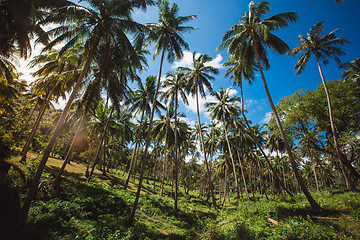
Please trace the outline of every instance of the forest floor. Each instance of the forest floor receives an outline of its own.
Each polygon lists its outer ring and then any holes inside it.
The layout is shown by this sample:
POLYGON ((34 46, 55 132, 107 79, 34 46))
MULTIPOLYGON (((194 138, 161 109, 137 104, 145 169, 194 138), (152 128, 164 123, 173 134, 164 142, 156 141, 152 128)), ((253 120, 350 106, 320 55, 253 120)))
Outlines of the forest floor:
MULTIPOLYGON (((314 197, 324 209, 323 213, 316 215, 312 214, 310 206, 302 194, 296 194, 295 198, 285 195, 269 196, 269 200, 257 194, 249 201, 242 199, 238 202, 234 193, 221 209, 216 210, 212 208, 211 204, 193 192, 186 194, 180 188, 179 205, 179 217, 173 217, 173 199, 171 195, 171 185, 165 185, 163 196, 159 196, 160 188, 160 181, 156 181, 155 190, 153 186, 153 179, 144 179, 144 187, 140 199, 135 222, 131 224, 126 221, 135 197, 135 192, 137 185, 137 180, 131 180, 128 190, 122 190, 125 179, 120 171, 108 173, 103 176, 101 171, 95 170, 91 183, 87 183, 84 174, 87 166, 73 162, 66 167, 65 178, 59 188, 54 188, 51 183, 63 161, 50 157, 43 178, 42 187, 39 191, 30 211, 28 223, 25 230, 21 231, 22 235, 9 225, 5 234, 0 232, 0 239, 136 239, 267 239, 360 239, 360 194, 351 192, 345 189, 336 189, 312 193, 314 197)), ((11 162, 20 167, 25 173, 30 175, 34 173, 38 159, 35 154, 30 154, 28 163, 24 165, 18 163, 18 156, 12 158, 11 162)), ((16 171, 10 171, 14 189, 19 189, 21 198, 25 196, 26 191, 20 187, 20 181, 16 176, 16 171)))

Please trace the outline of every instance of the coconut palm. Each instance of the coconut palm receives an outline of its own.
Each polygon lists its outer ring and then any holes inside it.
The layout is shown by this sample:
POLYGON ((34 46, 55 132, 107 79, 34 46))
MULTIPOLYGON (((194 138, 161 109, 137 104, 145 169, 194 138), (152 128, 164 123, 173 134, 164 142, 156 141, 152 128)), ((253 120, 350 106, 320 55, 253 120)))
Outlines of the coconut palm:
POLYGON ((297 75, 300 75, 303 71, 311 56, 314 55, 318 67, 322 82, 327 97, 329 116, 330 122, 336 153, 342 168, 346 167, 343 171, 347 172, 346 177, 352 177, 348 180, 353 191, 355 189, 354 183, 360 184, 360 176, 347 160, 344 157, 339 145, 337 128, 334 121, 331 99, 323 73, 320 61, 324 64, 329 63, 328 58, 333 59, 340 64, 339 56, 346 54, 339 47, 349 42, 343 38, 340 38, 335 35, 335 30, 323 36, 321 36, 324 26, 324 22, 319 22, 310 28, 309 32, 307 33, 307 37, 301 36, 298 37, 299 46, 291 50, 293 56, 302 53, 295 66, 297 75))
POLYGON ((180 67, 179 70, 186 72, 187 76, 187 90, 191 95, 196 97, 197 107, 198 129, 199 131, 201 147, 204 155, 204 159, 206 167, 208 178, 210 194, 211 194, 214 207, 216 208, 216 202, 211 181, 211 176, 206 154, 205 149, 203 134, 200 127, 201 125, 200 117, 199 100, 199 93, 201 97, 205 97, 206 93, 205 92, 205 87, 208 91, 212 92, 212 86, 210 80, 213 80, 215 78, 211 74, 217 74, 219 70, 211 66, 205 65, 213 59, 209 56, 204 54, 197 54, 195 51, 193 54, 192 68, 180 67))
POLYGON ((232 162, 233 172, 234 174, 238 201, 240 199, 238 181, 236 169, 236 166, 231 148, 229 139, 228 135, 228 131, 226 127, 227 124, 230 119, 239 114, 239 108, 236 104, 240 104, 240 99, 236 96, 230 97, 229 92, 230 88, 226 89, 221 89, 220 92, 215 92, 210 95, 215 96, 216 102, 207 102, 204 106, 208 107, 208 111, 213 119, 221 122, 223 126, 224 132, 230 156, 232 162))
POLYGON ((357 58, 353 60, 353 61, 340 64, 339 68, 340 67, 342 69, 346 69, 343 73, 341 77, 343 79, 347 81, 352 81, 358 84, 360 84, 360 58, 357 58))
MULTIPOLYGON (((174 121, 174 128, 177 129, 177 121, 178 98, 179 94, 184 104, 188 105, 187 98, 185 92, 186 81, 185 77, 185 73, 180 71, 175 72, 167 73, 166 79, 162 87, 166 89, 162 94, 161 98, 167 100, 165 102, 170 101, 171 104, 175 106, 174 121)), ((177 216, 177 212, 178 186, 178 141, 177 130, 174 131, 175 145, 175 163, 174 176, 175 180, 174 211, 174 215, 177 216)))
POLYGON ((298 17, 296 13, 292 12, 287 12, 278 14, 265 19, 262 19, 270 10, 268 2, 264 2, 256 3, 253 1, 249 3, 249 11, 245 13, 241 19, 239 24, 232 26, 230 30, 225 33, 223 37, 223 41, 219 47, 219 49, 227 48, 228 53, 238 56, 241 59, 247 59, 247 62, 255 62, 257 70, 259 70, 268 99, 278 126, 280 132, 286 147, 287 152, 296 178, 304 194, 308 200, 314 212, 319 212, 321 208, 313 198, 303 182, 298 170, 296 162, 284 132, 274 104, 271 97, 263 70, 264 66, 267 70, 270 66, 267 56, 266 47, 279 54, 286 54, 289 50, 289 46, 278 37, 272 33, 275 30, 288 27, 290 22, 295 22, 298 17))
POLYGON ((85 64, 77 80, 72 92, 55 128, 54 132, 44 153, 21 212, 21 219, 22 225, 26 221, 31 202, 34 196, 43 171, 48 158, 57 138, 60 134, 62 128, 67 114, 74 99, 82 83, 85 76, 88 72, 90 65, 97 50, 99 43, 103 40, 111 39, 115 45, 124 50, 127 54, 128 59, 131 59, 133 64, 141 65, 135 50, 128 38, 128 33, 136 33, 140 31, 145 31, 144 26, 131 20, 131 12, 137 8, 141 8, 145 9, 148 4, 153 2, 149 0, 131 0, 127 1, 119 0, 99 1, 91 0, 87 0, 89 7, 86 7, 75 4, 68 7, 61 7, 54 10, 44 23, 54 23, 60 25, 47 33, 55 39, 44 48, 49 50, 58 43, 67 40, 60 53, 64 52, 75 44, 80 41, 85 43, 84 45, 87 51, 85 64))
MULTIPOLYGON (((140 80, 138 83, 138 88, 134 90, 133 94, 126 102, 126 104, 132 104, 129 110, 134 113, 134 117, 141 114, 139 127, 138 127, 135 140, 135 145, 130 164, 128 171, 128 175, 124 187, 126 190, 134 167, 134 161, 137 154, 140 143, 140 135, 142 131, 144 121, 146 121, 151 111, 151 104, 155 94, 156 86, 155 87, 156 76, 148 76, 145 81, 144 85, 140 80)), ((160 114, 160 110, 166 108, 158 101, 156 101, 155 110, 159 116, 160 114)))
POLYGON ((161 53, 160 65, 157 84, 152 106, 149 122, 149 126, 146 139, 145 151, 142 158, 142 164, 138 187, 134 203, 130 214, 128 218, 129 221, 133 221, 135 214, 142 185, 143 175, 148 150, 150 143, 150 135, 152 127, 155 108, 155 104, 159 90, 163 63, 165 57, 165 53, 167 53, 167 58, 171 63, 175 58, 180 59, 183 55, 183 48, 188 49, 188 44, 183 39, 181 35, 182 33, 194 30, 196 28, 189 26, 183 26, 181 25, 195 18, 195 15, 183 16, 178 16, 179 10, 178 5, 174 3, 170 9, 168 0, 159 0, 158 5, 160 11, 159 18, 159 22, 156 24, 149 24, 150 29, 152 29, 153 33, 151 40, 156 42, 155 47, 154 60, 161 53))

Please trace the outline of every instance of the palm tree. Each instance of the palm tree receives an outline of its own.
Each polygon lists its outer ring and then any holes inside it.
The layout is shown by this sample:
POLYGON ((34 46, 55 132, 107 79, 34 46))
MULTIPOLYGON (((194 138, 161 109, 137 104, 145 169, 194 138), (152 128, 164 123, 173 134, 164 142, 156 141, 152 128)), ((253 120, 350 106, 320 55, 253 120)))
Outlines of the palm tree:
POLYGON ((217 207, 212 185, 211 180, 211 176, 206 154, 205 149, 203 134, 200 125, 201 127, 199 104, 199 93, 201 97, 205 97, 206 93, 205 92, 205 88, 211 92, 212 92, 212 86, 209 80, 213 80, 215 78, 210 74, 218 74, 218 69, 207 65, 205 64, 212 60, 210 56, 202 54, 197 54, 195 51, 193 54, 193 68, 182 67, 178 68, 186 73, 187 73, 187 79, 188 81, 187 86, 187 90, 191 95, 196 97, 197 107, 197 113, 200 141, 204 157, 208 178, 210 193, 212 197, 213 204, 215 208, 217 207))
POLYGON ((334 59, 336 62, 340 63, 338 56, 346 54, 337 46, 341 46, 349 42, 345 39, 336 37, 335 32, 337 29, 323 36, 320 36, 324 27, 323 22, 319 22, 310 28, 310 30, 307 34, 307 37, 301 36, 298 37, 299 46, 291 50, 291 53, 295 56, 300 53, 304 53, 299 58, 295 67, 297 75, 300 75, 303 71, 311 56, 314 55, 317 63, 323 86, 326 94, 328 105, 329 117, 336 153, 343 169, 345 165, 348 172, 345 176, 349 175, 352 179, 348 179, 350 183, 350 186, 354 192, 356 189, 354 184, 356 183, 360 184, 360 176, 347 160, 344 157, 339 145, 337 128, 334 121, 334 120, 330 95, 323 73, 320 61, 324 64, 328 64, 328 58, 334 59))
POLYGON ((140 31, 145 31, 144 26, 131 20, 130 14, 134 9, 141 8, 145 9, 148 4, 153 2, 149 0, 132 0, 126 1, 116 0, 104 1, 86 0, 89 4, 89 8, 75 4, 68 7, 61 7, 54 10, 44 23, 52 22, 60 26, 48 32, 49 35, 56 38, 44 48, 49 50, 58 43, 63 41, 68 40, 60 52, 61 54, 79 41, 83 42, 87 51, 85 64, 77 80, 72 92, 55 128, 54 132, 44 153, 21 211, 20 221, 22 225, 26 222, 29 209, 48 158, 57 138, 60 134, 62 128, 67 114, 88 70, 101 40, 106 40, 110 38, 113 42, 127 53, 128 59, 131 59, 133 64, 138 63, 140 66, 140 61, 126 33, 136 33, 140 31))
POLYGON ((270 10, 268 2, 255 3, 253 1, 249 3, 249 11, 245 13, 241 19, 239 24, 232 26, 230 30, 225 33, 223 37, 223 41, 220 45, 218 49, 227 48, 229 53, 242 59, 246 59, 249 62, 256 62, 256 67, 260 73, 269 102, 280 132, 286 147, 287 152, 296 178, 304 194, 308 200, 314 212, 318 212, 322 209, 313 198, 303 182, 298 170, 296 162, 284 132, 274 104, 270 94, 263 70, 263 65, 267 70, 270 66, 267 56, 267 52, 265 47, 267 47, 279 54, 286 54, 289 50, 289 46, 278 37, 272 33, 272 31, 283 28, 288 27, 290 22, 295 22, 298 17, 296 13, 290 12, 281 13, 262 20, 265 14, 270 10))
POLYGON ((166 79, 162 87, 166 89, 162 94, 161 98, 166 100, 166 102, 170 100, 170 103, 175 106, 174 121, 175 129, 174 133, 175 143, 175 167, 174 171, 175 177, 174 175, 175 180, 174 211, 174 215, 177 216, 177 211, 178 211, 177 207, 178 193, 178 151, 177 120, 178 98, 179 94, 184 104, 188 105, 187 98, 185 92, 186 81, 185 77, 185 73, 180 71, 175 72, 167 73, 166 79))
POLYGON ((357 58, 353 60, 353 61, 340 64, 339 68, 340 67, 342 69, 346 69, 343 73, 341 77, 343 79, 347 81, 352 81, 358 84, 360 84, 360 58, 357 58))
MULTIPOLYGON (((231 148, 229 139, 228 135, 228 131, 226 127, 227 124, 230 119, 239 114, 239 108, 237 105, 240 101, 239 97, 235 96, 231 98, 229 94, 230 88, 226 89, 221 89, 220 92, 215 92, 211 94, 216 98, 216 102, 208 102, 204 105, 209 108, 208 110, 212 118, 222 122, 223 127, 224 129, 224 133, 228 147, 229 152, 232 163, 235 180, 238 201, 240 199, 238 182, 235 162, 231 148)), ((248 198, 248 194, 246 190, 247 196, 248 198)), ((245 185, 246 187, 246 182, 245 185)))
MULTIPOLYGON (((128 100, 125 104, 132 104, 132 106, 128 109, 132 112, 134 112, 134 116, 141 114, 140 120, 140 124, 137 130, 135 141, 135 145, 130 164, 127 178, 124 187, 126 191, 133 169, 134 163, 138 150, 140 143, 140 135, 142 131, 144 121, 146 121, 151 110, 151 103, 154 97, 156 86, 155 87, 156 76, 148 76, 145 81, 145 86, 140 80, 138 83, 138 88, 134 90, 133 95, 128 100)), ((155 110, 159 116, 160 114, 160 109, 166 109, 159 101, 156 101, 155 110)))
POLYGON ((149 121, 149 126, 146 139, 145 151, 142 158, 142 164, 138 187, 135 200, 130 214, 128 219, 131 223, 134 218, 142 185, 143 175, 148 149, 150 142, 150 135, 152 127, 156 101, 160 86, 160 82, 162 71, 162 67, 166 51, 167 53, 167 58, 171 63, 175 58, 180 59, 183 55, 182 48, 188 49, 188 44, 183 39, 181 35, 182 33, 194 30, 196 28, 189 26, 181 26, 195 17, 195 15, 183 16, 177 16, 179 11, 178 5, 174 3, 170 9, 168 0, 159 0, 158 5, 160 11, 159 18, 159 22, 156 24, 149 24, 149 27, 153 30, 152 41, 156 41, 154 59, 161 53, 160 65, 157 84, 152 106, 152 109, 149 121))

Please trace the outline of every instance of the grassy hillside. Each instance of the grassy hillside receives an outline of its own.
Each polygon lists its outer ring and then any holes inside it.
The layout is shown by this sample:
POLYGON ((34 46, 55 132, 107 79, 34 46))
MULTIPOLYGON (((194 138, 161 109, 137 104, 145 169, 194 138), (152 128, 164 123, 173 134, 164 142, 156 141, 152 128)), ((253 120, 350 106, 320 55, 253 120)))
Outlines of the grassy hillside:
MULTIPOLYGON (((126 220, 135 197, 136 182, 132 182, 128 192, 122 189, 124 179, 121 172, 113 172, 103 176, 100 171, 95 171, 95 177, 91 183, 86 183, 83 177, 86 167, 80 164, 73 163, 66 168, 65 178, 60 187, 55 189, 51 184, 53 177, 63 162, 52 157, 48 162, 42 186, 30 211, 29 221, 20 239, 193 239, 360 239, 360 194, 340 190, 314 193, 314 196, 324 209, 321 215, 311 215, 310 207, 305 198, 300 194, 293 198, 281 195, 266 199, 256 195, 252 201, 241 201, 237 205, 235 195, 222 209, 216 210, 212 209, 209 203, 200 198, 193 191, 188 195, 180 193, 179 205, 180 213, 178 218, 173 217, 173 202, 170 185, 165 185, 165 193, 162 197, 158 196, 160 182, 154 190, 152 182, 145 179, 144 189, 140 201, 135 223, 130 225, 126 220)), ((18 165, 25 171, 32 171, 31 162, 26 165, 18 165)), ((20 232, 14 232, 7 237, 19 237, 20 232)), ((16 159, 11 160, 17 164, 16 159)))

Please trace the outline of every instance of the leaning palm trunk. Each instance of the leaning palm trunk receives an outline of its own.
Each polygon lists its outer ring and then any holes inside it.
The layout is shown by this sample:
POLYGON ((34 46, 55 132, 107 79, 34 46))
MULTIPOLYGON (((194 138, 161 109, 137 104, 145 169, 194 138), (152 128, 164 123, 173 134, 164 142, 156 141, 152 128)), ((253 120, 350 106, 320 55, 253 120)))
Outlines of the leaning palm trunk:
POLYGON ((243 116, 243 117, 252 137, 256 144, 266 161, 273 175, 277 182, 279 182, 280 186, 291 196, 293 197, 294 195, 286 187, 279 178, 270 161, 265 153, 262 148, 256 135, 250 125, 246 117, 245 112, 243 94, 242 83, 240 83, 241 101, 242 106, 242 110, 241 112, 243 116))
POLYGON ((87 183, 88 182, 90 181, 96 166, 99 160, 99 156, 104 140, 108 127, 109 123, 113 113, 114 109, 114 107, 113 107, 108 118, 102 134, 98 148, 95 156, 93 165, 90 173, 87 179, 87 183))
POLYGON ((54 184, 55 186, 59 184, 61 179, 61 175, 62 175, 64 170, 65 170, 66 165, 71 161, 73 151, 74 151, 80 135, 80 133, 83 127, 87 113, 87 108, 81 119, 79 125, 71 143, 71 144, 67 153, 64 161, 63 164, 54 180, 54 184))
POLYGON ((38 101, 35 106, 34 107, 34 108, 24 124, 24 125, 21 129, 19 133, 16 141, 15 146, 18 146, 19 143, 23 133, 25 130, 27 126, 35 111, 39 103, 38 101))
POLYGON ((312 208, 313 212, 318 213, 321 211, 321 208, 317 202, 315 201, 306 187, 300 174, 292 152, 283 129, 279 118, 274 104, 271 97, 265 78, 260 60, 260 57, 259 52, 256 46, 255 47, 255 53, 257 62, 264 86, 269 102, 277 124, 279 130, 289 157, 290 163, 292 167, 295 177, 298 183, 301 190, 302 191, 309 202, 312 208))
POLYGON ((314 52, 322 82, 326 94, 328 105, 329 114, 330 122, 331 127, 334 141, 335 148, 337 155, 338 158, 340 162, 340 166, 345 174, 344 175, 344 176, 349 183, 352 191, 357 191, 355 184, 355 183, 360 184, 360 177, 356 170, 352 167, 351 163, 344 159, 343 153, 341 152, 338 141, 338 133, 337 133, 333 117, 331 101, 329 92, 325 81, 320 63, 318 57, 318 55, 314 52), (346 167, 348 171, 344 170, 344 166, 346 167), (349 180, 349 174, 351 178, 349 180))
POLYGON ((149 122, 149 126, 147 134, 145 149, 142 159, 141 164, 141 169, 138 186, 134 203, 129 216, 128 219, 131 222, 133 222, 138 202, 139 199, 142 186, 143 177, 148 150, 150 143, 150 135, 152 127, 154 114, 156 106, 156 102, 158 93, 160 88, 160 84, 162 69, 165 53, 165 49, 163 49, 160 62, 159 72, 156 90, 155 91, 153 100, 152 105, 151 113, 149 122))
POLYGON ((47 147, 44 152, 43 156, 36 173, 33 180, 27 196, 25 200, 22 208, 20 213, 19 220, 20 227, 22 227, 26 222, 31 203, 34 197, 40 181, 41 176, 45 168, 46 163, 54 145, 57 139, 61 132, 67 114, 73 101, 75 98, 78 90, 82 84, 83 80, 89 69, 98 44, 101 39, 96 39, 92 49, 90 51, 87 60, 81 73, 75 85, 67 103, 58 121, 51 139, 50 140, 47 147))
POLYGON ((136 137, 136 142, 134 150, 132 156, 128 172, 128 175, 124 186, 124 190, 126 190, 127 189, 130 178, 133 171, 134 165, 134 160, 136 156, 137 158, 137 154, 140 143, 140 134, 142 129, 144 113, 145 113, 145 109, 144 111, 143 109, 141 117, 140 124, 136 137))
POLYGON ((200 117, 199 112, 199 107, 198 92, 196 88, 196 94, 197 112, 198 123, 200 138, 202 149, 204 156, 204 162, 205 162, 208 179, 209 187, 209 189, 212 199, 215 210, 217 207, 216 200, 214 195, 212 182, 211 179, 211 172, 209 169, 208 163, 206 155, 202 132, 201 127, 200 117))
POLYGON ((30 145, 35 136, 35 134, 38 128, 44 114, 46 110, 46 107, 50 100, 50 96, 51 96, 53 89, 54 91, 55 85, 50 92, 46 95, 44 102, 40 109, 39 114, 35 122, 31 132, 23 148, 22 153, 22 157, 20 161, 21 162, 26 162, 26 156, 28 151, 30 147, 30 145))

